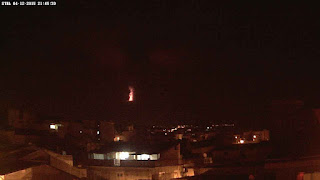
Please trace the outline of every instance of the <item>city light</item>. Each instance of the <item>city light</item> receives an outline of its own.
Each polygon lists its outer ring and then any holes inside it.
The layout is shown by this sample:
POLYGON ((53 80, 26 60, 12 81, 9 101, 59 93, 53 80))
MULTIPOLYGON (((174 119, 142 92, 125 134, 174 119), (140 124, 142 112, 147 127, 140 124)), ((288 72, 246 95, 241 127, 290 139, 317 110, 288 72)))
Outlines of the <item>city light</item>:
POLYGON ((124 160, 129 158, 129 153, 127 152, 120 152, 119 155, 120 160, 124 160))
POLYGON ((54 129, 55 131, 56 127, 54 124, 51 124, 50 127, 50 129, 54 129))
POLYGON ((242 145, 244 142, 244 140, 241 139, 240 142, 242 145))
POLYGON ((58 130, 59 127, 63 125, 60 124, 50 124, 49 127, 51 130, 58 130))
POLYGON ((129 98, 128 101, 132 102, 134 99, 134 88, 131 86, 129 86, 129 92, 130 90, 129 94, 129 98))
POLYGON ((141 160, 147 160, 151 157, 147 154, 142 154, 141 156, 141 160))

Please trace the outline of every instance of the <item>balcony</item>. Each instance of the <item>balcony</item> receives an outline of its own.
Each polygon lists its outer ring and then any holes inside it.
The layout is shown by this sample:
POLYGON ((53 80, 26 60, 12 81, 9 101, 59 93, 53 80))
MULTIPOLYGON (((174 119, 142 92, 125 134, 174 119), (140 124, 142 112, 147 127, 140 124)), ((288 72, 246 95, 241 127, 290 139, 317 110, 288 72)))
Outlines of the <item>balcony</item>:
MULTIPOLYGON (((123 167, 155 167, 157 165, 157 161, 147 160, 120 160, 120 166, 123 167)), ((119 166, 115 164, 114 160, 101 160, 89 159, 88 162, 89 165, 94 166, 119 166)))

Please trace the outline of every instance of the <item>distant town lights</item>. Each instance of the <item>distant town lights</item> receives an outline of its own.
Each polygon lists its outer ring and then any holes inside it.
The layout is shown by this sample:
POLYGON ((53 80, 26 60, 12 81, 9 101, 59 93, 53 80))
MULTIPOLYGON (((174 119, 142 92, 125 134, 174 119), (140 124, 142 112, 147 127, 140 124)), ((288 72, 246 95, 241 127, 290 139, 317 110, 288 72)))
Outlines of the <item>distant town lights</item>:
POLYGON ((150 155, 146 154, 142 154, 141 156, 141 160, 148 160, 150 157, 150 155))
POLYGON ((50 129, 56 129, 56 126, 53 124, 51 124, 50 127, 50 129))
POLYGON ((132 102, 133 100, 134 102, 134 88, 131 86, 129 86, 129 92, 130 90, 129 94, 129 98, 128 101, 132 102))
POLYGON ((119 155, 120 160, 124 160, 129 158, 129 153, 127 152, 120 152, 119 155))

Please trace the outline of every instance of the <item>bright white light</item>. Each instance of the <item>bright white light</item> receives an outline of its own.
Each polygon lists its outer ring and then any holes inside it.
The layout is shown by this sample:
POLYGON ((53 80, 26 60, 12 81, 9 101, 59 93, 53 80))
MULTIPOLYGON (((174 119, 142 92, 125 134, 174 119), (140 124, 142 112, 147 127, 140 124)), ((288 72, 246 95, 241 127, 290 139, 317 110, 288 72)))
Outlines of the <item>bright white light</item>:
POLYGON ((100 133, 100 131, 97 131, 98 136, 100 133))
POLYGON ((81 135, 82 131, 82 130, 79 131, 81 135))
POLYGON ((240 143, 243 144, 244 142, 244 140, 240 140, 240 143))
POLYGON ((256 135, 253 135, 253 138, 256 138, 256 135))
POLYGON ((50 127, 50 129, 56 129, 56 126, 53 124, 51 124, 50 127))
POLYGON ((137 160, 157 160, 158 159, 157 154, 150 155, 148 154, 140 154, 142 155, 137 155, 137 160))
POLYGON ((146 154, 142 154, 141 156, 141 160, 148 160, 150 157, 150 155, 146 154))
POLYGON ((236 139, 239 137, 235 136, 235 140, 236 139))
POLYGON ((129 92, 130 90, 129 94, 129 98, 128 101, 132 102, 134 99, 134 88, 131 86, 129 86, 129 92))
POLYGON ((129 158, 129 153, 127 152, 120 152, 119 155, 120 160, 124 160, 129 158))
POLYGON ((120 141, 120 137, 115 137, 114 139, 115 143, 116 141, 120 141))
POLYGON ((167 135, 167 133, 164 134, 167 135))

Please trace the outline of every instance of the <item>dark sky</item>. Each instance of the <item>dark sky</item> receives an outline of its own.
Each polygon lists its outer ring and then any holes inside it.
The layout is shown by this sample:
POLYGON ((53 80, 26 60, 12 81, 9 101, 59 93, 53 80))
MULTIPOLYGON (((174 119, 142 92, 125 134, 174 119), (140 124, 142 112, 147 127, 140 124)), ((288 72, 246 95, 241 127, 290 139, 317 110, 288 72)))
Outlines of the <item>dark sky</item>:
POLYGON ((319 97, 319 50, 318 46, 319 18, 315 6, 302 4, 216 4, 209 1, 183 1, 185 2, 146 1, 126 3, 119 1, 79 1, 57 2, 55 7, 1 7, 0 63, 0 108, 5 109, 12 106, 24 106, 42 113, 62 115, 72 119, 104 119, 119 122, 125 118, 129 84, 136 89, 135 114, 139 119, 137 123, 159 124, 171 122, 181 122, 236 121, 245 124, 255 121, 262 121, 263 107, 274 99, 300 99, 317 105, 319 97))

